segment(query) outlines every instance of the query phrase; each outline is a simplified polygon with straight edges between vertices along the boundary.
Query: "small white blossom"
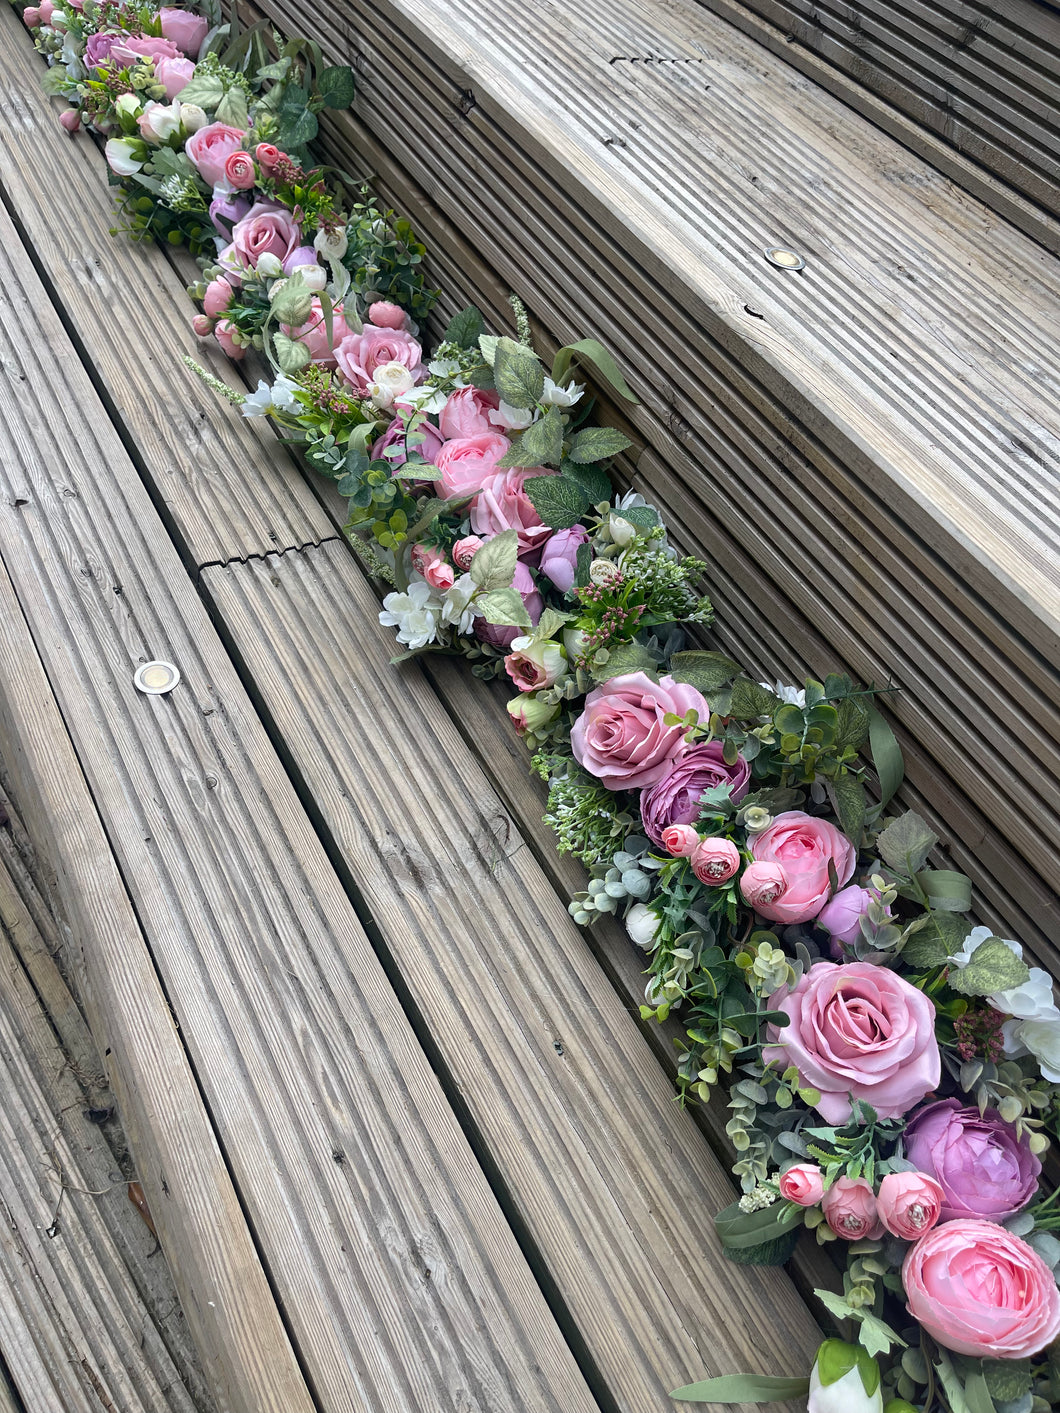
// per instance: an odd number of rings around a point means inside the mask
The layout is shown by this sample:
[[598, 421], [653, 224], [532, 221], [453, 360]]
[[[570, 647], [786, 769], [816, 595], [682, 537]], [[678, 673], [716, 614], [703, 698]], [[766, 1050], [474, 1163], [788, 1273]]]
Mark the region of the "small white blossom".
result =
[[260, 380], [255, 391], [245, 397], [242, 406], [242, 415], [249, 418], [269, 416], [274, 412], [287, 411], [298, 405], [294, 394], [298, 385], [281, 373], [271, 387], [264, 380]]
[[329, 261], [339, 261], [346, 254], [348, 247], [348, 239], [345, 229], [329, 232], [321, 227], [314, 238], [314, 248]]
[[489, 411], [488, 418], [490, 423], [506, 431], [525, 430], [534, 420], [537, 409], [533, 408], [522, 409], [513, 407], [501, 400], [498, 409]]
[[474, 620], [482, 612], [470, 601], [477, 590], [477, 586], [468, 574], [463, 574], [444, 594], [442, 602], [442, 621], [455, 629], [458, 634], [465, 635], [472, 631]]
[[805, 691], [794, 686], [786, 685], [778, 681], [772, 684], [765, 682], [759, 684], [768, 691], [772, 691], [782, 702], [794, 705], [800, 708], [805, 708]]
[[543, 404], [561, 407], [571, 407], [583, 396], [584, 386], [572, 383], [565, 386], [557, 385], [552, 378], [546, 376], [544, 380], [544, 389], [540, 400]]
[[746, 1213], [752, 1213], [766, 1208], [774, 1204], [778, 1195], [768, 1187], [758, 1186], [752, 1192], [744, 1194], [739, 1201], [740, 1210]]
[[428, 584], [422, 580], [411, 583], [406, 594], [395, 592], [388, 594], [383, 601], [384, 609], [379, 615], [379, 621], [384, 626], [398, 627], [397, 641], [415, 651], [436, 640], [439, 622], [443, 607]]

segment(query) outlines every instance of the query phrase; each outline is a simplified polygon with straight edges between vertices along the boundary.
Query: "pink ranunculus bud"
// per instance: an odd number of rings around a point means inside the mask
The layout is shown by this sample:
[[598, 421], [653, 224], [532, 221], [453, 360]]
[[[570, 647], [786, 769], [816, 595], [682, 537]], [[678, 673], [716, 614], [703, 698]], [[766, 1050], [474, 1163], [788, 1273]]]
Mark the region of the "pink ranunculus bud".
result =
[[935, 1225], [939, 1219], [944, 1199], [943, 1187], [934, 1179], [923, 1172], [888, 1173], [881, 1181], [877, 1201], [879, 1215], [886, 1229], [893, 1235], [907, 1241], [916, 1241]]
[[210, 282], [207, 286], [204, 297], [203, 304], [204, 313], [213, 318], [220, 316], [231, 305], [234, 294], [233, 286], [225, 279], [218, 277]]
[[417, 543], [410, 548], [410, 561], [413, 569], [418, 573], [423, 575], [428, 564], [434, 559], [438, 557], [438, 550], [432, 546]]
[[80, 128], [81, 124], [79, 115], [76, 110], [71, 108], [63, 112], [59, 115], [59, 122], [68, 133], [72, 134], [77, 132]]
[[214, 330], [214, 335], [225, 354], [234, 361], [238, 361], [244, 358], [246, 352], [245, 347], [235, 342], [233, 336], [235, 328], [228, 320], [220, 320]]
[[701, 837], [696, 829], [688, 824], [676, 824], [668, 827], [662, 831], [662, 846], [675, 858], [690, 858], [700, 843]]
[[204, 314], [198, 314], [193, 317], [192, 322], [192, 327], [197, 336], [201, 337], [205, 337], [214, 332], [215, 326], [215, 321], [211, 318]]
[[821, 1203], [828, 1225], [837, 1236], [851, 1242], [875, 1238], [882, 1234], [883, 1226], [878, 1214], [876, 1200], [871, 1185], [863, 1178], [853, 1179], [838, 1177], [823, 1195]]
[[455, 565], [464, 572], [469, 571], [471, 560], [476, 552], [482, 548], [484, 541], [475, 535], [469, 535], [457, 541], [452, 550], [452, 558]]
[[780, 1195], [787, 1200], [804, 1207], [815, 1206], [821, 1202], [824, 1192], [821, 1170], [817, 1164], [804, 1162], [793, 1164], [779, 1178]]
[[40, 26], [42, 22], [40, 9], [36, 7], [27, 7], [23, 12], [23, 21], [26, 26], [30, 28], [36, 28]]
[[754, 909], [772, 904], [787, 889], [787, 876], [782, 866], [772, 862], [753, 862], [745, 870], [740, 879], [740, 891], [746, 903]]
[[439, 557], [434, 557], [422, 572], [427, 583], [437, 590], [443, 593], [454, 586], [455, 580], [454, 570], [445, 560]]
[[728, 881], [739, 871], [741, 860], [740, 851], [732, 841], [721, 838], [706, 838], [701, 841], [690, 859], [693, 872], [700, 882], [712, 886], [718, 886]]
[[405, 311], [395, 304], [388, 301], [376, 301], [368, 308], [368, 322], [377, 328], [385, 328], [393, 330], [406, 330], [408, 322]]
[[258, 143], [255, 149], [255, 158], [267, 175], [272, 169], [283, 154], [276, 146], [266, 143]]
[[249, 153], [243, 150], [238, 150], [229, 154], [225, 160], [224, 169], [225, 177], [232, 187], [238, 190], [249, 190], [256, 184], [257, 176], [254, 160]]

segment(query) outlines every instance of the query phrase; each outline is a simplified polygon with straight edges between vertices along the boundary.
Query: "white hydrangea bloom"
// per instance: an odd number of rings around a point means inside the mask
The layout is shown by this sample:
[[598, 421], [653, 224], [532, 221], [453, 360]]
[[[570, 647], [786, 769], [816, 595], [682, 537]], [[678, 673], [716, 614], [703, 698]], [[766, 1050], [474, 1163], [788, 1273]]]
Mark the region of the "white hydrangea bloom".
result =
[[397, 641], [412, 650], [417, 650], [436, 640], [443, 606], [425, 581], [419, 580], [410, 585], [407, 593], [392, 592], [385, 597], [383, 610], [379, 615], [379, 621], [384, 626], [392, 626], [398, 628]]

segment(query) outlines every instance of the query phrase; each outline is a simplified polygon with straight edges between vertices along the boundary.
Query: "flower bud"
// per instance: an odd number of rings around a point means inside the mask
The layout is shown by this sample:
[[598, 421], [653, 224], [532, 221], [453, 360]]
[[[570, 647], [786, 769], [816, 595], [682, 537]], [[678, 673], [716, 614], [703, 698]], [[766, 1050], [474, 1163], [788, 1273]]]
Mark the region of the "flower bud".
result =
[[802, 1207], [817, 1206], [821, 1201], [824, 1193], [822, 1175], [818, 1164], [805, 1162], [792, 1164], [779, 1178], [780, 1196]]
[[884, 1413], [879, 1366], [864, 1348], [830, 1338], [820, 1346], [810, 1377], [807, 1413]]
[[314, 248], [328, 260], [341, 260], [348, 250], [348, 240], [345, 230], [336, 230], [332, 232], [322, 228], [317, 232], [313, 242]]
[[507, 710], [519, 735], [538, 733], [558, 716], [560, 709], [559, 704], [546, 704], [539, 701], [534, 695], [524, 694], [507, 703]]
[[483, 546], [483, 542], [477, 535], [469, 535], [457, 541], [452, 550], [452, 558], [455, 565], [461, 570], [465, 572], [469, 570], [471, 561], [474, 555]]
[[647, 905], [635, 902], [625, 917], [626, 929], [632, 941], [641, 948], [649, 950], [655, 947], [661, 925], [661, 921], [656, 913]]
[[664, 848], [675, 858], [691, 858], [701, 842], [699, 833], [694, 827], [688, 824], [676, 824], [666, 827], [662, 832], [662, 840]]
[[187, 103], [180, 103], [180, 115], [182, 130], [189, 136], [198, 131], [208, 123], [207, 113], [198, 105]]
[[259, 256], [256, 265], [256, 272], [260, 277], [268, 279], [278, 279], [283, 273], [283, 267], [281, 262], [275, 254], [267, 252]]
[[215, 323], [213, 319], [204, 314], [198, 314], [192, 318], [192, 328], [196, 335], [200, 337], [206, 337], [214, 331]]
[[305, 264], [299, 267], [302, 281], [306, 289], [318, 293], [325, 288], [328, 278], [327, 272], [322, 265]]
[[822, 1196], [821, 1203], [828, 1225], [837, 1236], [851, 1242], [866, 1239], [874, 1239], [883, 1233], [883, 1225], [878, 1215], [876, 1199], [870, 1184], [864, 1178], [852, 1179], [839, 1176]]
[[945, 1196], [942, 1187], [933, 1177], [921, 1172], [901, 1172], [886, 1174], [881, 1182], [877, 1202], [880, 1219], [891, 1234], [907, 1241], [915, 1241], [938, 1222]]
[[787, 888], [788, 882], [784, 868], [780, 864], [766, 861], [755, 861], [745, 870], [740, 879], [740, 891], [746, 903], [753, 908], [773, 903]]
[[690, 858], [693, 873], [702, 882], [710, 886], [718, 886], [732, 878], [739, 871], [741, 860], [739, 849], [732, 841], [721, 838], [706, 838], [699, 843]]

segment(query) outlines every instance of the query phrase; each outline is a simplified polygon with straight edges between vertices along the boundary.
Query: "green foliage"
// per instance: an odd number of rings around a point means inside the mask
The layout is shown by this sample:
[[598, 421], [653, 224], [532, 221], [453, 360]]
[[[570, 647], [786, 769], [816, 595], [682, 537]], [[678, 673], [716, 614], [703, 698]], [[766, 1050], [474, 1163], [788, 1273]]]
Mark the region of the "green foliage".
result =
[[908, 811], [888, 825], [878, 836], [877, 848], [882, 859], [897, 873], [907, 878], [912, 878], [922, 869], [930, 852], [938, 842], [938, 838], [915, 812]]
[[670, 674], [678, 681], [692, 685], [707, 696], [727, 686], [742, 670], [739, 664], [719, 653], [702, 651], [687, 651], [674, 654], [670, 664]]
[[488, 623], [503, 625], [512, 625], [529, 630], [533, 627], [522, 598], [518, 591], [511, 587], [492, 590], [477, 596], [476, 603]]
[[475, 306], [469, 306], [453, 317], [446, 329], [444, 336], [444, 342], [455, 344], [462, 349], [477, 349], [479, 336], [483, 333], [485, 326], [482, 314]]
[[323, 107], [342, 110], [349, 108], [353, 103], [355, 96], [355, 83], [353, 71], [349, 66], [332, 66], [322, 70], [318, 76], [316, 84], [316, 92]]
[[714, 1220], [716, 1230], [726, 1255], [733, 1251], [758, 1248], [798, 1230], [803, 1224], [803, 1209], [792, 1203], [780, 1201], [770, 1206], [750, 1212], [743, 1211], [738, 1200], [717, 1214]]
[[517, 564], [518, 539], [516, 530], [507, 530], [493, 537], [476, 552], [471, 561], [469, 572], [473, 582], [485, 592], [511, 588]]
[[964, 968], [953, 966], [948, 975], [948, 983], [952, 989], [964, 995], [985, 996], [1022, 985], [1029, 977], [1029, 968], [1002, 940], [992, 937], [980, 942]]
[[639, 401], [628, 387], [614, 358], [603, 345], [593, 339], [582, 339], [557, 351], [552, 370], [553, 382], [564, 385], [572, 368], [579, 364], [588, 366], [598, 378], [630, 403]]
[[909, 934], [902, 950], [903, 962], [910, 968], [926, 971], [946, 965], [948, 957], [959, 952], [971, 929], [967, 922], [950, 913], [941, 913], [930, 917], [924, 926]]
[[524, 489], [544, 524], [556, 530], [570, 528], [579, 522], [591, 505], [587, 494], [579, 483], [570, 476], [561, 476], [531, 477], [524, 482]]
[[589, 427], [575, 433], [572, 438], [568, 453], [570, 460], [578, 464], [593, 463], [612, 458], [632, 445], [628, 437], [614, 428], [602, 427]]
[[715, 1404], [740, 1403], [768, 1403], [799, 1399], [807, 1395], [809, 1388], [809, 1378], [740, 1374], [717, 1377], [673, 1390], [670, 1395], [674, 1400]]
[[549, 407], [544, 415], [525, 429], [506, 454], [497, 464], [499, 468], [520, 467], [559, 466], [563, 455], [563, 424], [561, 415], [556, 407]]
[[544, 390], [544, 371], [537, 356], [523, 346], [508, 338], [500, 338], [497, 343], [493, 365], [494, 378], [497, 390], [502, 400], [513, 408], [528, 409], [538, 403]]

